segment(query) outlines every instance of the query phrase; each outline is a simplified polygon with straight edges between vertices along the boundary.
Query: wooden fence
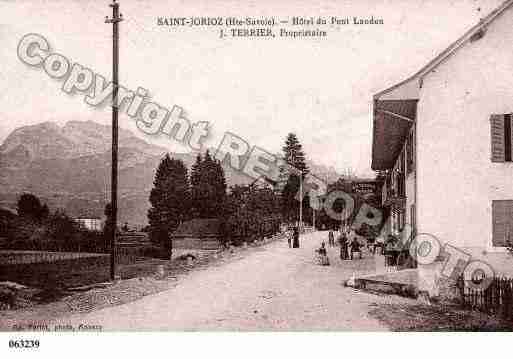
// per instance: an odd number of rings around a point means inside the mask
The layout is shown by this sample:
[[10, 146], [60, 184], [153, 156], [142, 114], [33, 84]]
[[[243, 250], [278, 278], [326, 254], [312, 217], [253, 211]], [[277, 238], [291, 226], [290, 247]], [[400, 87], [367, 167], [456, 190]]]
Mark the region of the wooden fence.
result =
[[463, 304], [466, 308], [477, 310], [490, 314], [496, 315], [504, 319], [513, 320], [513, 278], [496, 277], [490, 280], [489, 285], [484, 289], [480, 289], [465, 281], [460, 277], [458, 284]]
[[66, 260], [73, 260], [88, 257], [98, 257], [104, 254], [92, 253], [64, 252], [36, 251], [28, 251], [6, 250], [0, 250], [0, 265], [14, 265], [23, 264], [44, 263], [48, 263]]

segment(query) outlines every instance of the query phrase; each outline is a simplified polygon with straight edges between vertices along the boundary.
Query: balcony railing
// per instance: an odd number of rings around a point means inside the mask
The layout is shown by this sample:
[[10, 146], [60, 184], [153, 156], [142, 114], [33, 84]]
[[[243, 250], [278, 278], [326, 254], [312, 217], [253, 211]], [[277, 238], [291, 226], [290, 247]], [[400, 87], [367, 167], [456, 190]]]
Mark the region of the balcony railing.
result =
[[400, 193], [396, 189], [389, 187], [388, 188], [384, 188], [382, 194], [382, 202], [383, 206], [404, 207], [406, 202], [406, 197], [404, 193]]

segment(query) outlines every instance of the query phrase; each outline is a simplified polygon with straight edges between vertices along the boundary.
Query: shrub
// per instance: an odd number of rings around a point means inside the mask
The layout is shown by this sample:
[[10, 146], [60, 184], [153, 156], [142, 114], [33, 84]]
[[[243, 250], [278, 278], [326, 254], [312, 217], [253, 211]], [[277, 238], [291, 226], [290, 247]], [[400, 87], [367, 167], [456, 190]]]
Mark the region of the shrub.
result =
[[228, 217], [225, 223], [225, 235], [228, 241], [232, 242], [235, 245], [239, 245], [243, 242], [253, 242], [264, 237], [276, 234], [279, 230], [280, 217], [276, 215], [274, 216], [265, 216], [262, 214], [258, 214], [241, 211], [229, 217]]
[[90, 231], [82, 228], [71, 218], [61, 211], [57, 212], [46, 218], [43, 223], [39, 223], [33, 219], [28, 217], [17, 217], [9, 222], [7, 228], [7, 240], [6, 249], [25, 250], [67, 251], [74, 252], [94, 252], [98, 253], [105, 252], [107, 247], [107, 242], [102, 232]]

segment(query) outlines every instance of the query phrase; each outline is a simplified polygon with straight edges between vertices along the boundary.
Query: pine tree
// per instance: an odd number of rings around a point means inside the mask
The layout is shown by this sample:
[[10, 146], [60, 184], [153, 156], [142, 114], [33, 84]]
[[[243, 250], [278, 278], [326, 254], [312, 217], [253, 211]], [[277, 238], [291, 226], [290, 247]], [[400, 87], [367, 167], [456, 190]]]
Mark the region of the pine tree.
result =
[[181, 222], [190, 218], [190, 211], [191, 201], [189, 181], [186, 167], [181, 160], [173, 159], [167, 154], [161, 161], [157, 169], [152, 189], [150, 195], [150, 199], [151, 207], [148, 212], [150, 238], [155, 243], [157, 243], [164, 247], [170, 256], [172, 248], [170, 239], [170, 235], [178, 227]]
[[215, 200], [214, 207], [217, 214], [221, 216], [224, 214], [224, 208], [226, 203], [227, 189], [227, 185], [224, 170], [219, 160], [215, 160], [214, 168], [215, 172], [214, 171]]
[[198, 218], [218, 218], [223, 215], [224, 207], [226, 200], [226, 190], [227, 186], [224, 171], [219, 161], [212, 157], [207, 149], [203, 159], [198, 155], [196, 162], [193, 166], [191, 175], [192, 195], [192, 203], [194, 216]]
[[[296, 198], [300, 188], [300, 174], [304, 181], [304, 177], [308, 174], [309, 170], [306, 164], [305, 155], [302, 149], [302, 146], [294, 133], [288, 133], [283, 149], [283, 158], [286, 163], [293, 168], [292, 170], [285, 166], [280, 169], [281, 175], [280, 181], [285, 182], [281, 195], [281, 202], [283, 218], [289, 221], [294, 221], [299, 219], [299, 202]], [[307, 198], [303, 197], [303, 213], [307, 216], [309, 212]]]
[[200, 179], [201, 177], [200, 172], [200, 168], [203, 160], [201, 154], [199, 153], [197, 154], [195, 163], [192, 165], [191, 170], [190, 180], [191, 188], [191, 213], [194, 219], [199, 217], [198, 207], [200, 207], [201, 203], [201, 197], [199, 192], [200, 188]]
[[197, 154], [195, 163], [192, 165], [191, 170], [191, 174], [190, 178], [191, 182], [191, 186], [196, 186], [199, 184], [200, 174], [200, 169], [202, 161], [202, 159], [201, 154]]
[[309, 170], [306, 164], [305, 157], [302, 147], [297, 137], [294, 133], [289, 133], [286, 139], [285, 144], [282, 148], [285, 162], [289, 165], [300, 171], [304, 175], [308, 174]]

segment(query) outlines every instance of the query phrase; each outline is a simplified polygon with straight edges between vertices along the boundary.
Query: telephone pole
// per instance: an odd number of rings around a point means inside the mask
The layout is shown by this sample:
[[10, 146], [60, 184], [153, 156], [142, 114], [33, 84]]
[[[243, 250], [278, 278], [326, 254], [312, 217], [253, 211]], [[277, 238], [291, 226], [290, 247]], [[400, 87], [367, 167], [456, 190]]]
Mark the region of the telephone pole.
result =
[[112, 101], [112, 151], [111, 184], [111, 216], [110, 220], [111, 224], [110, 263], [110, 276], [111, 280], [115, 280], [115, 275], [116, 271], [115, 264], [116, 237], [117, 223], [117, 198], [118, 176], [118, 100], [117, 96], [118, 92], [118, 74], [119, 52], [119, 40], [118, 23], [123, 20], [122, 16], [119, 12], [119, 4], [115, 0], [108, 6], [112, 7], [112, 18], [105, 17], [105, 23], [112, 23], [113, 27], [113, 67], [112, 80], [113, 84]]

